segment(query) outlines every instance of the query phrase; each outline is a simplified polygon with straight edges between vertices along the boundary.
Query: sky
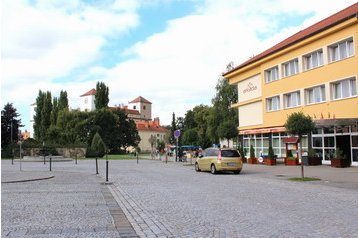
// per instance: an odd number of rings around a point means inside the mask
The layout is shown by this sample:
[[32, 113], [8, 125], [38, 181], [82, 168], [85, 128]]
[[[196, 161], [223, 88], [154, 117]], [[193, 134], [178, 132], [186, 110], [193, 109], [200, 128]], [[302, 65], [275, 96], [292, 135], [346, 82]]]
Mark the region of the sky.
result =
[[74, 109], [80, 107], [80, 96], [96, 86], [97, 81], [104, 82], [109, 88], [109, 106], [126, 104], [140, 95], [152, 103], [152, 117], [159, 117], [162, 125], [170, 125], [173, 111], [177, 117], [184, 116], [187, 111], [200, 104], [211, 105], [211, 100], [215, 95], [215, 87], [230, 61], [236, 66], [301, 30], [355, 3], [356, 0], [227, 0], [54, 0], [1, 0], [1, 103], [3, 108], [6, 103], [12, 103], [19, 113], [25, 129], [30, 130], [30, 105], [36, 101], [39, 90], [52, 92], [52, 96], [59, 96], [60, 90], [67, 90], [70, 107]]

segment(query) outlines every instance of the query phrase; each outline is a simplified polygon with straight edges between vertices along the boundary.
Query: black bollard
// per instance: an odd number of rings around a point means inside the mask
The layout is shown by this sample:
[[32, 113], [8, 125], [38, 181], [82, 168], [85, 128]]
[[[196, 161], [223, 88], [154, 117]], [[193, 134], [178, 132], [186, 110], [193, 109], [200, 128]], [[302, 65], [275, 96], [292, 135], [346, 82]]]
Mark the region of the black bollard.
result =
[[52, 171], [52, 156], [50, 156], [50, 171]]
[[106, 160], [106, 182], [108, 182], [108, 164], [109, 164], [108, 160]]
[[95, 161], [96, 159], [96, 174], [100, 174], [98, 172], [98, 158], [96, 157]]
[[75, 159], [75, 163], [77, 166], [77, 153]]

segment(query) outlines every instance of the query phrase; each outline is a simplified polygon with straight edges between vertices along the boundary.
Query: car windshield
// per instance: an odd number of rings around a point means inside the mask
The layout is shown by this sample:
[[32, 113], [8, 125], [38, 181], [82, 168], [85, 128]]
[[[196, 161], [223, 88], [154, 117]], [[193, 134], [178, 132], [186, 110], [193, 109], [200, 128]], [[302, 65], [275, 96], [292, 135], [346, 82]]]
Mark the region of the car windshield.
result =
[[233, 150], [222, 150], [221, 152], [221, 156], [224, 157], [238, 157], [240, 156], [238, 152], [239, 151]]

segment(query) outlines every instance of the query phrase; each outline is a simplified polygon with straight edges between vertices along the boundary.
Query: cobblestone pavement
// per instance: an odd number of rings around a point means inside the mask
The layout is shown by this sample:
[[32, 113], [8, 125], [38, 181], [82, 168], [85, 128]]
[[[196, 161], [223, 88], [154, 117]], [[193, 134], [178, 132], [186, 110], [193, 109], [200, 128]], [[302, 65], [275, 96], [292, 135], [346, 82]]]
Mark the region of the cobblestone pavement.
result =
[[[138, 165], [135, 160], [127, 161], [110, 161], [109, 179], [113, 184], [105, 186], [116, 201], [137, 234], [141, 237], [358, 237], [358, 192], [357, 185], [358, 167], [334, 171], [327, 167], [307, 168], [307, 176], [317, 176], [324, 180], [306, 183], [287, 181], [287, 177], [300, 175], [299, 168], [280, 166], [273, 168], [256, 165], [245, 165], [241, 175], [200, 173], [195, 172], [193, 166], [184, 166], [180, 163], [164, 163], [159, 161], [141, 160]], [[35, 204], [23, 204], [17, 211], [20, 220], [16, 222], [16, 215], [11, 215], [13, 224], [8, 224], [2, 213], [2, 225], [6, 232], [16, 228], [29, 229], [21, 216], [20, 211], [35, 210], [35, 214], [44, 214], [44, 220], [38, 224], [30, 219], [32, 214], [28, 214], [28, 222], [32, 224], [31, 229], [45, 230], [46, 224], [55, 229], [54, 222], [68, 233], [58, 237], [71, 237], [71, 226], [66, 223], [72, 215], [83, 219], [95, 214], [99, 222], [94, 224], [79, 221], [79, 229], [96, 229], [93, 227], [106, 227], [113, 223], [108, 207], [104, 207], [103, 196], [97, 196], [94, 200], [98, 201], [97, 211], [87, 210], [85, 205], [66, 200], [57, 207], [38, 208], [41, 203]], [[59, 163], [52, 166], [54, 171], [65, 171], [75, 177], [79, 172], [87, 174], [86, 181], [94, 179], [94, 161], [79, 161], [78, 165], [71, 163]], [[5, 201], [25, 201], [32, 196], [30, 182], [19, 185], [13, 198]], [[86, 190], [80, 195], [86, 198], [96, 193], [87, 186], [85, 181], [77, 181], [73, 186], [63, 185], [63, 190]], [[104, 234], [76, 230], [74, 237], [120, 237], [110, 229]], [[46, 168], [41, 165], [23, 163], [24, 170], [41, 171]], [[104, 161], [100, 161], [100, 172], [102, 179], [105, 174]], [[47, 204], [56, 199], [48, 193], [45, 200]], [[73, 212], [64, 204], [73, 204], [73, 208], [77, 207], [82, 208]], [[15, 184], [2, 184], [2, 196], [6, 186]], [[37, 181], [37, 184], [46, 183], [51, 180]], [[341, 177], [335, 179], [334, 173]], [[3, 211], [5, 203], [2, 198]], [[349, 178], [343, 178], [345, 173]], [[23, 193], [23, 189], [29, 192]], [[37, 235], [32, 237], [42, 237]]]
[[[1, 236], [6, 237], [105, 237], [138, 237], [131, 225], [106, 185], [99, 181], [104, 180], [94, 174], [73, 172], [63, 171], [56, 171], [52, 172], [44, 171], [39, 171], [40, 168], [45, 169], [40, 163], [28, 164], [24, 167], [29, 171], [10, 171], [5, 169], [14, 169], [14, 166], [7, 166], [2, 163], [2, 179], [1, 204], [2, 216], [1, 225], [2, 229]], [[72, 162], [70, 166], [67, 162], [67, 166], [73, 167]]]

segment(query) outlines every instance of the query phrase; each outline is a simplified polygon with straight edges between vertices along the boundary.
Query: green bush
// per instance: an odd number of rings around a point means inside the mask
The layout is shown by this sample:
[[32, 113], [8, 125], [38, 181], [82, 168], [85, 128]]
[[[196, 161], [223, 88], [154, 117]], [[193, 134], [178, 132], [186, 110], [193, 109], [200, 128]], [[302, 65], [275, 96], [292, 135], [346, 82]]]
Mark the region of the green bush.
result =
[[11, 158], [13, 157], [12, 148], [11, 146], [7, 146], [7, 147], [1, 149], [1, 158]]

